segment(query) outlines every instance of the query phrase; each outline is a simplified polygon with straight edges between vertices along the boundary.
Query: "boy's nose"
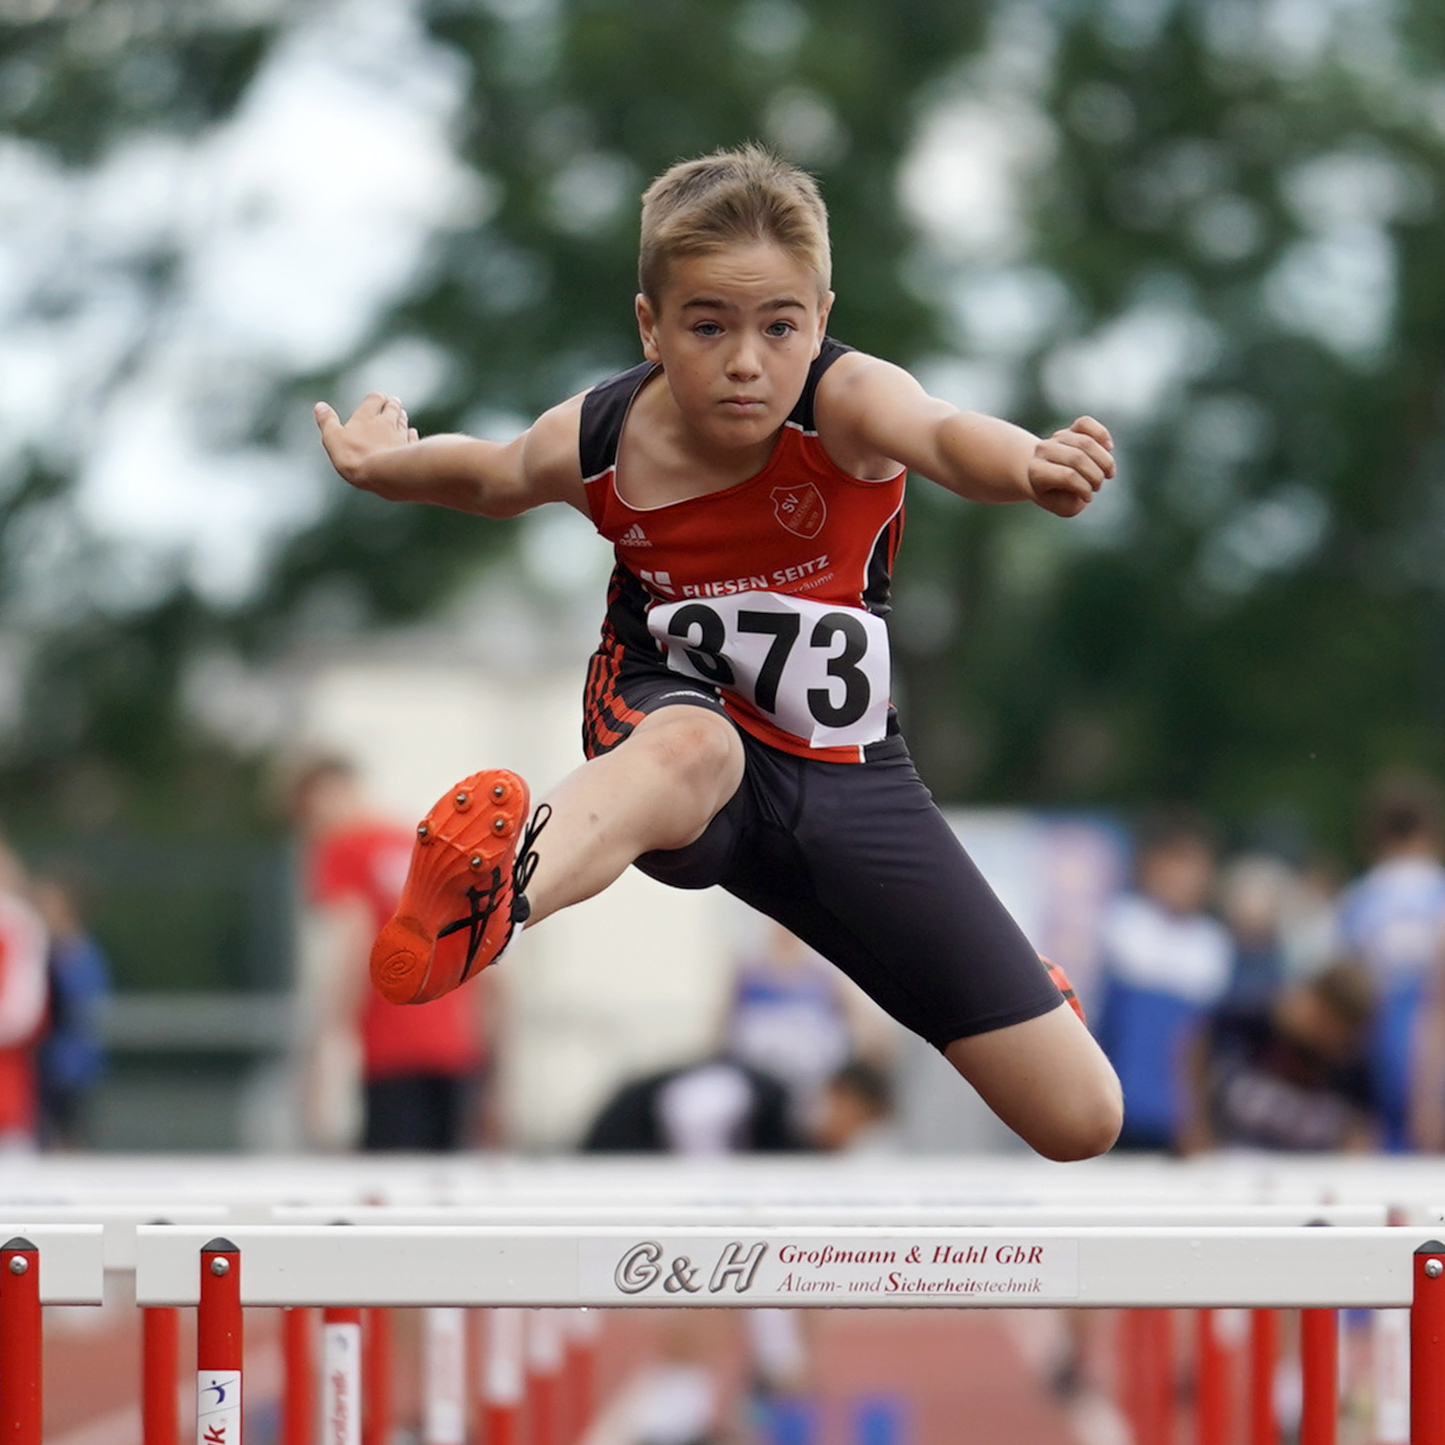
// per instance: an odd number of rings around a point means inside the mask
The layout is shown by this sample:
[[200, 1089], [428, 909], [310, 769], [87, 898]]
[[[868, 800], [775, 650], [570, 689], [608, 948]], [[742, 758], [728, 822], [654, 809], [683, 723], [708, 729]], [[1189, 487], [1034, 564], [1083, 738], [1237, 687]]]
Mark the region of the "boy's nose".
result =
[[729, 375], [736, 378], [748, 378], [757, 376], [760, 372], [760, 367], [757, 344], [749, 338], [740, 340], [729, 355], [728, 368]]

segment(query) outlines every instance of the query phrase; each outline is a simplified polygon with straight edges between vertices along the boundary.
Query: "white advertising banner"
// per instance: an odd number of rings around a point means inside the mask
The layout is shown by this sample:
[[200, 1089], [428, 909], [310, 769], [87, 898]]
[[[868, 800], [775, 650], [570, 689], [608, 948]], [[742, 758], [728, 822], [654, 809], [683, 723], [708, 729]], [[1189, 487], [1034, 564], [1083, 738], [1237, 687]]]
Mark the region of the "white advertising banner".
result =
[[598, 1238], [580, 1242], [580, 1283], [583, 1296], [633, 1302], [654, 1298], [666, 1304], [736, 1302], [739, 1294], [758, 1304], [839, 1306], [884, 1303], [903, 1305], [953, 1299], [961, 1305], [1037, 1304], [1076, 1301], [1079, 1293], [1078, 1251], [1075, 1239], [1012, 1237], [969, 1241], [878, 1238], [837, 1240], [804, 1236], [789, 1241], [667, 1236], [667, 1240]]

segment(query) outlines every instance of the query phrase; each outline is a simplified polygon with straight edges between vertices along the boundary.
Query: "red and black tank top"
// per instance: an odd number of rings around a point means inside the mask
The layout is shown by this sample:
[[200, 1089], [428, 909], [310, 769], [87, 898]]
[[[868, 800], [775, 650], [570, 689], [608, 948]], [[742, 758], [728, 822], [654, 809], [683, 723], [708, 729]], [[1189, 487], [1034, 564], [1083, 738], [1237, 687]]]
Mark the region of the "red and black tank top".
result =
[[622, 432], [635, 397], [661, 370], [648, 362], [600, 383], [583, 398], [580, 421], [580, 457], [591, 516], [599, 533], [613, 543], [616, 559], [600, 648], [619, 664], [660, 666], [716, 686], [728, 712], [742, 728], [782, 751], [833, 761], [861, 761], [866, 744], [883, 736], [889, 719], [887, 628], [892, 564], [901, 538], [905, 472], [873, 482], [848, 475], [829, 458], [816, 433], [813, 402], [821, 375], [850, 348], [828, 339], [810, 368], [802, 394], [782, 428], [766, 466], [751, 477], [726, 489], [651, 508], [633, 508], [617, 491], [617, 457]]

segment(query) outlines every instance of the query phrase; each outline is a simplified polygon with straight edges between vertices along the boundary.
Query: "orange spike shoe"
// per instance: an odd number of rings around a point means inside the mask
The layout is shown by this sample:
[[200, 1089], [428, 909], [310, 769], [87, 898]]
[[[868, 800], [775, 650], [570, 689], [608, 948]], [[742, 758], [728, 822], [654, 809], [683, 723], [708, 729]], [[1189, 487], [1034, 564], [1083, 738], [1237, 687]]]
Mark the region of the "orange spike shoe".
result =
[[1062, 968], [1051, 960], [1040, 955], [1040, 960], [1044, 965], [1050, 977], [1059, 989], [1065, 1000], [1083, 1023], [1087, 1024], [1085, 1012], [1073, 986], [1066, 973]]
[[369, 956], [372, 985], [390, 1002], [401, 1004], [425, 1003], [457, 988], [473, 974], [498, 961], [531, 911], [524, 894], [538, 860], [532, 846], [551, 813], [544, 803], [530, 823], [526, 823], [530, 800], [527, 784], [512, 771], [490, 770], [468, 776], [441, 798], [418, 827], [408, 874], [394, 915], [380, 933]]

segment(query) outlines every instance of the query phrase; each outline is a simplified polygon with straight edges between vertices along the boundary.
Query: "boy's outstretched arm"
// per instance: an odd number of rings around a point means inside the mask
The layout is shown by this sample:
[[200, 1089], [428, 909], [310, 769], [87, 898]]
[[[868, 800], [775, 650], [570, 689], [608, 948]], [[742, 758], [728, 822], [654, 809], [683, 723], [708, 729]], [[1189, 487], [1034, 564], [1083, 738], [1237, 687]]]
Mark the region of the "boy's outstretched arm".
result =
[[574, 398], [544, 413], [530, 428], [508, 443], [497, 443], [459, 434], [444, 434], [420, 439], [397, 398], [371, 392], [344, 423], [328, 403], [317, 403], [314, 412], [323, 444], [336, 471], [351, 485], [390, 500], [426, 503], [495, 518], [511, 517], [546, 502], [564, 501], [587, 513], [578, 452], [578, 419], [581, 398]]
[[819, 428], [826, 446], [852, 453], [851, 461], [882, 466], [890, 459], [968, 499], [989, 502], [1031, 501], [1060, 517], [1076, 516], [1115, 472], [1111, 436], [1103, 425], [1087, 415], [1044, 439], [998, 418], [961, 410], [928, 394], [906, 370], [874, 358], [859, 355], [840, 359], [825, 376], [818, 395]]

